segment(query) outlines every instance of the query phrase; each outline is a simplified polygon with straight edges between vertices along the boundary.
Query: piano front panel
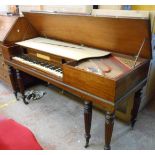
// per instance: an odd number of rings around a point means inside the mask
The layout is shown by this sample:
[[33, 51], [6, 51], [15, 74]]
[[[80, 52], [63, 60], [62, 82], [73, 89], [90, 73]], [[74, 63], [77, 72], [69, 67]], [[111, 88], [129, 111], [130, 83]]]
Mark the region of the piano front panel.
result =
[[75, 67], [77, 63], [75, 62], [74, 62], [67, 64], [63, 64], [63, 82], [67, 84], [72, 86], [90, 93], [97, 96], [113, 102], [114, 101], [115, 93], [115, 81], [111, 79], [106, 78], [96, 74], [89, 72], [86, 71]]

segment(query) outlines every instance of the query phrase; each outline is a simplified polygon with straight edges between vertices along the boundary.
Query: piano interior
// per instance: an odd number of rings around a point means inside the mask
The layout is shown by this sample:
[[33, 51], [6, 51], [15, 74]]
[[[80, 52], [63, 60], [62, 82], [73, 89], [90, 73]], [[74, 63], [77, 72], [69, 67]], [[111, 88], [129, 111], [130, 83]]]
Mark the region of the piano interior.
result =
[[136, 63], [135, 60], [135, 59], [136, 58], [123, 55], [119, 55], [111, 53], [109, 56], [100, 58], [94, 58], [86, 60], [85, 60], [78, 62], [76, 67], [83, 70], [108, 78], [113, 79], [117, 79], [119, 78], [128, 72], [134, 70], [134, 68], [144, 62], [145, 62], [145, 59], [140, 58]]
[[[139, 65], [147, 60], [143, 58], [139, 58], [136, 62], [136, 57], [125, 55], [103, 50], [95, 49], [77, 45], [75, 44], [71, 44], [50, 39], [42, 38], [32, 38], [34, 39], [26, 40], [21, 42], [15, 43], [20, 46], [24, 48], [21, 50], [23, 51], [18, 54], [13, 56], [12, 59], [18, 63], [22, 63], [30, 66], [40, 70], [58, 78], [63, 78], [63, 69], [62, 65], [64, 64], [68, 64], [70, 62], [76, 62], [75, 68], [95, 74], [101, 76], [111, 79], [117, 79], [119, 78], [128, 72], [133, 70]], [[38, 44], [34, 45], [33, 44], [34, 42]], [[88, 54], [86, 53], [88, 50]], [[66, 56], [65, 54], [66, 51]], [[69, 53], [71, 52], [72, 54]], [[93, 52], [92, 54], [90, 53]]]

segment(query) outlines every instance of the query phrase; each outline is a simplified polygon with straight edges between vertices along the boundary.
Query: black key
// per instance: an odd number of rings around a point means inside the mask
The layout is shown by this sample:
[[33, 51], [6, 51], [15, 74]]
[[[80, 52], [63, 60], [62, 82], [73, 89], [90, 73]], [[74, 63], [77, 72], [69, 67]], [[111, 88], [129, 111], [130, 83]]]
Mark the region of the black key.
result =
[[22, 55], [18, 57], [23, 58], [24, 58], [24, 55]]
[[58, 69], [54, 66], [49, 68], [51, 69], [52, 70]]
[[50, 65], [47, 63], [46, 62], [44, 66], [47, 67]]
[[38, 64], [40, 63], [36, 60], [34, 60], [36, 64]]
[[49, 68], [50, 67], [54, 67], [54, 65], [50, 64]]
[[45, 67], [49, 68], [51, 65], [49, 64], [48, 63]]
[[27, 61], [31, 61], [31, 58], [29, 57], [26, 58]]
[[31, 61], [34, 63], [36, 63], [36, 61], [34, 60]]
[[28, 58], [24, 55], [19, 56], [23, 59], [24, 59]]
[[61, 70], [61, 68], [56, 69], [57, 72], [60, 72]]

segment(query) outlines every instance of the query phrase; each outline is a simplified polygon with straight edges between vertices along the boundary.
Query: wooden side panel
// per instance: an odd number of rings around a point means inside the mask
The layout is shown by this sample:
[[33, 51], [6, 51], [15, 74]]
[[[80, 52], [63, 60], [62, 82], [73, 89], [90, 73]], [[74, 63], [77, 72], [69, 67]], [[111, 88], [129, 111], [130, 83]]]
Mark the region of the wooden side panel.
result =
[[20, 17], [10, 31], [7, 37], [5, 38], [4, 43], [8, 43], [11, 44], [16, 42], [21, 41], [28, 39], [35, 38], [33, 37], [38, 37], [38, 33], [37, 32], [33, 27], [24, 17]]
[[89, 73], [85, 71], [81, 70], [69, 65], [64, 64], [63, 67], [63, 82], [67, 84], [80, 89], [97, 96], [113, 102], [114, 101], [115, 91], [115, 81], [99, 76], [92, 73]]
[[147, 61], [147, 62], [140, 66], [134, 70], [130, 72], [126, 75], [120, 79], [116, 82], [116, 96], [115, 100], [116, 100], [123, 96], [124, 95], [130, 90], [138, 84], [147, 77], [149, 66], [149, 61]]
[[34, 13], [24, 13], [24, 15], [40, 34], [42, 36], [60, 40], [73, 43], [86, 45], [87, 46], [113, 51], [129, 55], [137, 55], [139, 49], [145, 37], [146, 41], [144, 47], [141, 52], [141, 57], [148, 58], [152, 57], [151, 51], [150, 34], [150, 24], [148, 19], [134, 19], [116, 18], [87, 16], [73, 15], [56, 14]]

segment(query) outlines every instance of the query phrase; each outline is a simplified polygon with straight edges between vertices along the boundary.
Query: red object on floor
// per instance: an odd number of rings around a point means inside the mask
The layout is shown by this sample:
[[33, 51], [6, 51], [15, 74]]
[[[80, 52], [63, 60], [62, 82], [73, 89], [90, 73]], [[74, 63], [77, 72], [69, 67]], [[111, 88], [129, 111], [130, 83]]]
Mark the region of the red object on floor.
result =
[[32, 132], [27, 128], [22, 125], [11, 119], [4, 119], [0, 120], [0, 150], [42, 150], [42, 147], [40, 146]]

